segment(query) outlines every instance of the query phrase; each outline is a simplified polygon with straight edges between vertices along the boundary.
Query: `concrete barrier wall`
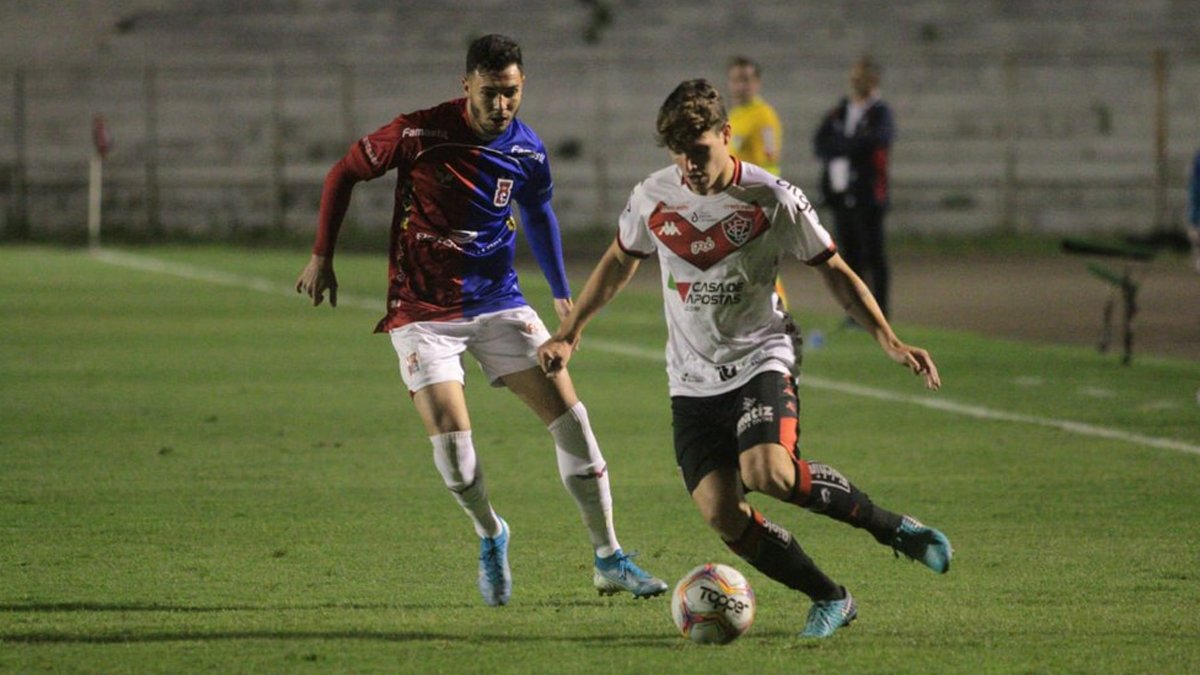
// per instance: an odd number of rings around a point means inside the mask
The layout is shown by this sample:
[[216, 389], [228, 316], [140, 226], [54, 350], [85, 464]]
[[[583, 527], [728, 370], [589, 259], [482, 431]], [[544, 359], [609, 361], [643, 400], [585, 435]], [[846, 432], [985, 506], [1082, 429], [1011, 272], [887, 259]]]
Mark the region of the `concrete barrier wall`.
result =
[[[459, 95], [464, 48], [471, 37], [493, 31], [510, 33], [523, 43], [529, 80], [522, 117], [540, 133], [551, 152], [559, 214], [566, 227], [611, 223], [633, 184], [668, 160], [652, 139], [654, 115], [663, 98], [679, 80], [703, 75], [724, 86], [724, 63], [735, 52], [754, 56], [764, 64], [764, 95], [779, 110], [785, 126], [784, 175], [815, 194], [817, 170], [808, 141], [819, 116], [844, 92], [847, 66], [866, 50], [884, 63], [884, 94], [896, 110], [900, 135], [895, 149], [893, 229], [929, 233], [1146, 231], [1182, 221], [1187, 162], [1200, 144], [1200, 3], [1180, 1], [1056, 3], [1027, 0], [958, 3], [952, 0], [816, 2], [393, 2], [310, 0], [127, 2], [13, 0], [0, 5], [0, 203], [4, 235], [83, 231], [91, 116], [103, 113], [116, 143], [106, 163], [105, 220], [109, 226], [138, 232], [213, 235], [311, 229], [324, 172], [356, 138], [404, 112]], [[393, 182], [390, 176], [360, 188], [351, 211], [351, 227], [374, 230], [389, 223]], [[1165, 56], [1165, 165], [1159, 166], [1155, 51]]]

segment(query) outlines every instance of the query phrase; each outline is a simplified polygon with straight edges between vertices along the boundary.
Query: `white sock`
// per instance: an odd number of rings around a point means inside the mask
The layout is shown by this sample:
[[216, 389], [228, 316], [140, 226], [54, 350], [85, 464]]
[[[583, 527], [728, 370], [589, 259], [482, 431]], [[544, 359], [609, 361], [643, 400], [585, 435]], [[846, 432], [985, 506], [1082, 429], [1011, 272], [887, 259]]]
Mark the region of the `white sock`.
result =
[[473, 446], [471, 430], [440, 434], [429, 437], [433, 447], [434, 462], [446, 486], [471, 520], [478, 537], [493, 537], [502, 532], [500, 522], [489, 501], [482, 472], [478, 465]]
[[558, 467], [564, 485], [579, 507], [583, 522], [588, 530], [593, 547], [597, 556], [608, 557], [620, 548], [614, 529], [612, 513], [612, 501], [606, 464], [590, 426], [586, 410], [582, 403], [578, 403], [547, 427], [555, 441]]

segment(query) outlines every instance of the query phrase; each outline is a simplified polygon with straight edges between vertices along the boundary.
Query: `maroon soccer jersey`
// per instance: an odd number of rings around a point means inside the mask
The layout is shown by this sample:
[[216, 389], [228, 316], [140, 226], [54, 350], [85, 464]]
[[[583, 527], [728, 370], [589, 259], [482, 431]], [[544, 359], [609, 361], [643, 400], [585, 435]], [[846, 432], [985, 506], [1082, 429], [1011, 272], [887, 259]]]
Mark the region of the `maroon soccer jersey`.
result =
[[[545, 148], [534, 132], [517, 118], [499, 138], [484, 142], [476, 137], [468, 124], [465, 98], [401, 116], [355, 143], [340, 163], [357, 180], [371, 180], [395, 168], [397, 175], [389, 254], [388, 312], [375, 329], [382, 333], [414, 321], [445, 320], [467, 317], [526, 305], [513, 268], [516, 223], [511, 205], [514, 200], [524, 207], [537, 207], [551, 199], [552, 183]], [[319, 234], [317, 252], [327, 245]]]

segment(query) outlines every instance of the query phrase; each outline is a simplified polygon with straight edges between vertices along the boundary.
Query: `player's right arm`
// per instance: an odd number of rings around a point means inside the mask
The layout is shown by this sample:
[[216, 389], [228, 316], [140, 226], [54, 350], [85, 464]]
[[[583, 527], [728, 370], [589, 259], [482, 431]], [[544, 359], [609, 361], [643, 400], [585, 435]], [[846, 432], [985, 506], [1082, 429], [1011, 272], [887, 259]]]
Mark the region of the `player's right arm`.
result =
[[326, 174], [319, 210], [317, 231], [312, 256], [297, 280], [296, 291], [311, 298], [314, 306], [320, 305], [324, 298], [325, 291], [329, 290], [331, 306], [337, 307], [337, 281], [333, 266], [333, 257], [337, 236], [349, 205], [354, 185], [360, 180], [346, 167], [346, 159], [342, 158]]
[[539, 348], [539, 362], [548, 377], [553, 377], [564, 369], [579, 344], [584, 326], [624, 287], [636, 271], [642, 258], [650, 256], [656, 247], [643, 215], [647, 201], [643, 183], [635, 187], [619, 219], [617, 236], [600, 259], [570, 311], [561, 321], [558, 329], [550, 339]]
[[562, 321], [554, 335], [539, 348], [539, 361], [544, 372], [551, 378], [565, 368], [581, 338], [584, 326], [630, 281], [641, 261], [624, 251], [615, 239], [593, 270], [582, 292], [575, 301], [572, 310]]
[[330, 294], [330, 305], [337, 307], [337, 281], [333, 266], [334, 251], [338, 234], [348, 209], [355, 184], [377, 177], [398, 166], [407, 156], [399, 141], [404, 138], [403, 129], [410, 124], [402, 115], [373, 133], [358, 140], [340, 160], [333, 165], [327, 173], [323, 186], [314, 245], [310, 260], [297, 279], [296, 290], [310, 297], [314, 306], [320, 305], [327, 290]]

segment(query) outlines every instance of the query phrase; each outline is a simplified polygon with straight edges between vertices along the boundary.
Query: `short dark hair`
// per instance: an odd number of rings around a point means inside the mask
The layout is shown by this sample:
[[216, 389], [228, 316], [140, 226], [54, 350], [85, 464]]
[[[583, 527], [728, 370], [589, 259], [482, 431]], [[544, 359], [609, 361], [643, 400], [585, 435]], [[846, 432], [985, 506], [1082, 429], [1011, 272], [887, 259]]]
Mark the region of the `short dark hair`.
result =
[[734, 68], [745, 67], [750, 67], [755, 77], [761, 77], [761, 69], [759, 63], [755, 60], [749, 57], [742, 55], [735, 55], [728, 61], [727, 71]]
[[521, 49], [518, 43], [510, 37], [497, 34], [490, 34], [476, 39], [470, 44], [466, 59], [466, 74], [478, 71], [487, 72], [500, 72], [515, 63], [523, 73], [523, 66]]
[[683, 82], [672, 91], [660, 108], [656, 125], [658, 144], [676, 152], [692, 143], [707, 131], [721, 129], [729, 120], [720, 94], [716, 88], [705, 79], [694, 79]]

